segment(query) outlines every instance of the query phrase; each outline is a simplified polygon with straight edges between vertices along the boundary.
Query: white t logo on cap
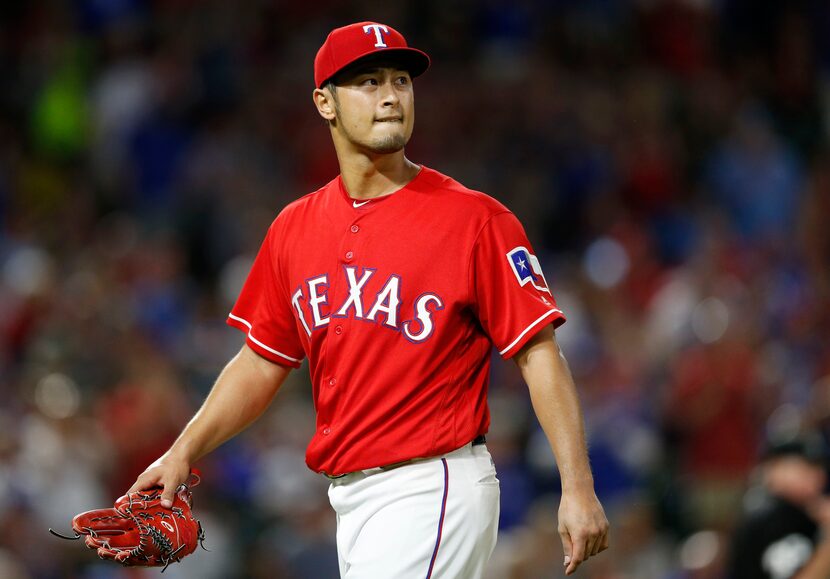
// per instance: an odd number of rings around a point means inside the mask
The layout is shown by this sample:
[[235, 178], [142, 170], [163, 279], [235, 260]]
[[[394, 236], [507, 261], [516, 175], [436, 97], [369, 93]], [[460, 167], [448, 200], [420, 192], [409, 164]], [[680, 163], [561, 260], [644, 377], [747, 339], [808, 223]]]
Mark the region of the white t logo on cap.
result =
[[376, 44], [373, 46], [380, 48], [386, 48], [387, 46], [383, 39], [381, 32], [388, 34], [389, 32], [387, 27], [383, 25], [379, 24], [370, 24], [364, 26], [363, 29], [367, 35], [373, 29], [376, 39]]

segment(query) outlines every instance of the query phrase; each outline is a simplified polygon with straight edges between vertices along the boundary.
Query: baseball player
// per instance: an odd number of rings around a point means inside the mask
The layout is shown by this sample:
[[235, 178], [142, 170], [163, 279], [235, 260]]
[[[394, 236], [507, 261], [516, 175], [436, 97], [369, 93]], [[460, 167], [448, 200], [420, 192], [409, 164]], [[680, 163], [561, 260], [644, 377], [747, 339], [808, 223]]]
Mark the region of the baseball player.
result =
[[517, 363], [529, 387], [533, 407], [555, 453], [563, 484], [559, 518], [567, 575], [608, 546], [608, 523], [595, 493], [584, 440], [581, 412], [570, 372], [556, 342], [554, 331], [564, 320], [518, 219], [500, 203], [404, 156], [404, 148], [414, 129], [413, 79], [427, 70], [431, 61], [425, 53], [408, 46], [403, 36], [389, 25], [365, 21], [331, 31], [314, 61], [314, 105], [329, 127], [341, 174], [322, 188], [288, 205], [273, 222], [227, 323], [246, 333], [245, 346], [224, 368], [210, 394], [173, 446], [138, 478], [131, 491], [162, 485], [169, 500], [196, 460], [241, 431], [264, 412], [292, 368], [308, 358], [317, 419], [306, 457], [308, 467], [331, 479], [329, 499], [337, 515], [337, 544], [342, 578], [472, 578], [481, 577], [496, 541], [500, 486], [484, 439], [489, 425], [487, 394], [491, 347]]

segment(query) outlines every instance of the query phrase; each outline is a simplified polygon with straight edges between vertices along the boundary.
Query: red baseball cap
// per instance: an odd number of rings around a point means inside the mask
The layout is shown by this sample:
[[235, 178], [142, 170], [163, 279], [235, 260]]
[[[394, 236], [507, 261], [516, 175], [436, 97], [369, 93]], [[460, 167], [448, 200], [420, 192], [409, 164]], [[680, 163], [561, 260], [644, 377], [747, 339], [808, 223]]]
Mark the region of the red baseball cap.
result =
[[352, 24], [332, 30], [318, 51], [314, 63], [314, 76], [316, 87], [320, 88], [336, 74], [348, 66], [363, 58], [383, 53], [401, 62], [413, 78], [425, 72], [430, 64], [430, 58], [424, 51], [409, 47], [403, 35], [388, 25], [366, 21]]

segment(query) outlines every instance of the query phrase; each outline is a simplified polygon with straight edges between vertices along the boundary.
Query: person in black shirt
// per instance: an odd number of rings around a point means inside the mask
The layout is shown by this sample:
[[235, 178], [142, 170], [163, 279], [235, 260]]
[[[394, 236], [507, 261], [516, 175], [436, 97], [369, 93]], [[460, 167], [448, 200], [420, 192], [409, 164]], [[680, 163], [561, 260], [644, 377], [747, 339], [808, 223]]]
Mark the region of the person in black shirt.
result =
[[770, 445], [759, 467], [759, 483], [747, 492], [744, 514], [737, 527], [732, 540], [727, 579], [830, 579], [830, 500], [822, 494], [827, 480], [823, 448], [804, 439]]

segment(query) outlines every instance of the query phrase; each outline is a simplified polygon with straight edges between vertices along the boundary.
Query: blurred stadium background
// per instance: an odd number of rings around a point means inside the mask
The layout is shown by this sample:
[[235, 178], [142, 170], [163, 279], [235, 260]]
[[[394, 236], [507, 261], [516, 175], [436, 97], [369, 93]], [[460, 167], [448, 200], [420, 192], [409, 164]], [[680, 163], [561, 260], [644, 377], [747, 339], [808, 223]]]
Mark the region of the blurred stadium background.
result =
[[[223, 322], [270, 221], [284, 204], [328, 182], [338, 171], [329, 138], [311, 103], [313, 56], [329, 28], [365, 18], [391, 23], [433, 56], [433, 69], [416, 83], [418, 122], [407, 155], [503, 200], [524, 222], [569, 321], [559, 333], [583, 397], [598, 491], [612, 521], [612, 550], [586, 564], [579, 576], [594, 579], [719, 578], [732, 525], [762, 442], [770, 432], [830, 431], [830, 152], [830, 4], [821, 0], [428, 0], [396, 1], [53, 0], [3, 3], [0, 13], [0, 510], [0, 577], [7, 579], [105, 579], [150, 576], [98, 561], [79, 544], [52, 539], [46, 528], [66, 529], [75, 512], [109, 504], [175, 437], [243, 338]], [[327, 504], [325, 480], [305, 469], [302, 452], [314, 424], [307, 377], [299, 370], [271, 409], [253, 428], [200, 463], [206, 480], [196, 493], [196, 510], [207, 530], [208, 548], [165, 572], [175, 578], [321, 578], [337, 576], [333, 516]], [[557, 483], [552, 457], [533, 418], [525, 388], [512, 364], [495, 361], [491, 392], [493, 424], [489, 442], [502, 478], [501, 538], [492, 562], [491, 579], [560, 578], [562, 553], [556, 530]]]

